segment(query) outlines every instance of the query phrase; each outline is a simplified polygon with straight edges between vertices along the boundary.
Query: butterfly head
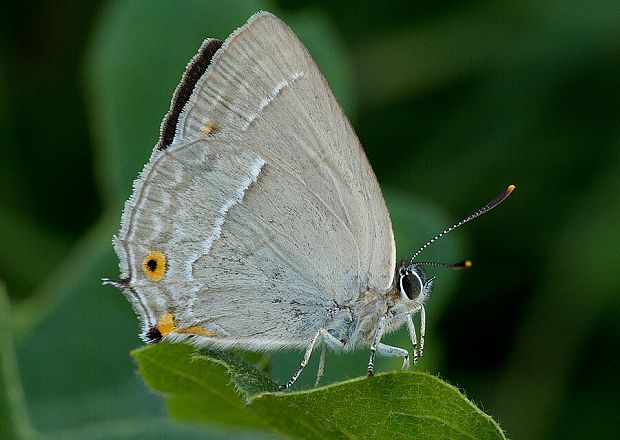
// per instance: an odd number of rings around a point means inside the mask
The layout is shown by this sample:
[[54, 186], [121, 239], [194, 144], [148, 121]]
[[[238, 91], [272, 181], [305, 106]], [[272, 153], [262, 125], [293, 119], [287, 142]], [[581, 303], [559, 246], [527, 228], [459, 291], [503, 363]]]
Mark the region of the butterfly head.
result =
[[406, 305], [408, 309], [414, 310], [419, 308], [423, 305], [430, 295], [432, 288], [434, 277], [428, 278], [420, 265], [415, 263], [409, 264], [403, 260], [398, 269], [397, 279], [401, 302]]
[[415, 261], [419, 254], [436, 241], [455, 229], [489, 211], [501, 203], [511, 194], [515, 187], [514, 185], [510, 185], [491, 201], [470, 215], [433, 237], [422, 246], [414, 253], [409, 262], [403, 261], [397, 266], [396, 288], [399, 293], [399, 300], [401, 305], [408, 311], [414, 311], [422, 308], [429, 296], [432, 288], [434, 277], [428, 278], [422, 268], [424, 266], [431, 266], [454, 269], [462, 269], [469, 268], [473, 265], [470, 260], [454, 263], [424, 262]]

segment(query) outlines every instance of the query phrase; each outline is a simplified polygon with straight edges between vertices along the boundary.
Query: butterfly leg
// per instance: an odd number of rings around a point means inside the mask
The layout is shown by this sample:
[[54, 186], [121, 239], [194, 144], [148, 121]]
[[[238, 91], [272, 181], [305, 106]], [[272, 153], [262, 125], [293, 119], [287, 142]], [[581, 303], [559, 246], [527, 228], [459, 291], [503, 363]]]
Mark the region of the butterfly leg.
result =
[[414, 366], [417, 363], [419, 355], [418, 352], [418, 345], [417, 341], [416, 330], [410, 313], [407, 313], [406, 316], [408, 332], [413, 346], [413, 362]]
[[280, 385], [277, 389], [281, 391], [287, 389], [293, 385], [307, 364], [309, 360], [313, 350], [318, 340], [321, 335], [321, 328], [315, 335], [307, 348], [299, 368], [293, 375], [286, 384]]
[[426, 324], [426, 319], [425, 310], [424, 306], [421, 306], [420, 311], [420, 346], [419, 353], [420, 357], [423, 355], [425, 338]]
[[385, 323], [387, 316], [383, 315], [379, 320], [375, 330], [375, 335], [372, 343], [370, 348], [371, 352], [369, 361], [368, 365], [367, 374], [369, 377], [373, 376], [374, 370], [374, 362], [376, 355], [377, 348], [379, 344], [384, 331]]
[[326, 347], [328, 347], [334, 350], [342, 350], [344, 346], [343, 342], [332, 335], [325, 329], [321, 329], [320, 331], [324, 345], [323, 344], [319, 362], [319, 367], [317, 373], [317, 378], [315, 383], [315, 387], [318, 386], [323, 375], [324, 370]]
[[409, 355], [408, 351], [402, 348], [391, 346], [383, 343], [379, 343], [377, 347], [377, 353], [382, 356], [387, 357], [402, 357], [403, 361], [402, 370], [408, 370], [410, 366]]
[[326, 349], [324, 345], [322, 348], [321, 346], [321, 351], [317, 373], [317, 375], [315, 383], [315, 387], [318, 387], [321, 379], [324, 373], [325, 357]]

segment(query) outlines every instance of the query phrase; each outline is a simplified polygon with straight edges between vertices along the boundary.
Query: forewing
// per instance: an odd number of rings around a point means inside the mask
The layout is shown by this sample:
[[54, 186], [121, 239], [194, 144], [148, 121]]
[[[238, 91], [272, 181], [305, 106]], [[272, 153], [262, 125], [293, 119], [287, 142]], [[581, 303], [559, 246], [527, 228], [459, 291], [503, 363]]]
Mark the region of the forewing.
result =
[[347, 225], [355, 237], [358, 245], [355, 250], [360, 260], [360, 283], [379, 290], [391, 285], [395, 263], [395, 253], [390, 220], [378, 183], [355, 134], [325, 80], [306, 49], [286, 24], [272, 14], [261, 13], [256, 15], [242, 28], [229, 37], [220, 51], [215, 54], [212, 65], [198, 82], [186, 110], [180, 118], [177, 132], [180, 139], [191, 139], [201, 135], [206, 125], [213, 124], [216, 130], [252, 139], [273, 140], [256, 144], [260, 151], [281, 161], [306, 182], [309, 189], [323, 197], [333, 210]]
[[[122, 230], [115, 243], [127, 292], [134, 305], [144, 303], [151, 313], [141, 313], [147, 329], [164, 313], [172, 313], [180, 326], [205, 328], [218, 344], [250, 347], [302, 346], [329, 317], [327, 310], [337, 304], [346, 304], [367, 290], [381, 293], [391, 286], [396, 256], [389, 217], [376, 179], [353, 130], [306, 49], [285, 24], [271, 14], [260, 13], [228, 38], [214, 55], [179, 117], [173, 141], [168, 145], [160, 141], [137, 183], [124, 212]], [[165, 277], [156, 283], [144, 275], [144, 257], [155, 250], [166, 254], [167, 266]]]

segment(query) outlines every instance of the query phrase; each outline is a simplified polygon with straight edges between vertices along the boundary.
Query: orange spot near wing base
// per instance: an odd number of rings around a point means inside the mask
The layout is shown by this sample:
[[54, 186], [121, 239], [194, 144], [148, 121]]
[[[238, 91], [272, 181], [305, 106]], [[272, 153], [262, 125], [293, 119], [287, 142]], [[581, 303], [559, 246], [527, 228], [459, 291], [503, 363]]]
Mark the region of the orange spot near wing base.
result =
[[212, 123], [212, 122], [209, 122], [205, 123], [201, 131], [202, 131], [202, 135], [206, 138], [207, 137], [213, 132], [215, 128], [215, 124]]
[[156, 326], [157, 330], [161, 333], [162, 336], [165, 336], [170, 333], [176, 330], [173, 315], [168, 313], [161, 318]]
[[205, 336], [215, 336], [215, 333], [209, 331], [201, 328], [197, 326], [188, 327], [183, 329], [177, 328], [174, 317], [171, 313], [166, 313], [168, 314], [163, 315], [156, 326], [157, 330], [160, 332], [163, 337], [171, 333], [176, 333], [193, 334]]
[[176, 331], [179, 333], [184, 333], [201, 335], [206, 336], [215, 336], [215, 333], [209, 331], [196, 326], [192, 326], [184, 329], [177, 329]]

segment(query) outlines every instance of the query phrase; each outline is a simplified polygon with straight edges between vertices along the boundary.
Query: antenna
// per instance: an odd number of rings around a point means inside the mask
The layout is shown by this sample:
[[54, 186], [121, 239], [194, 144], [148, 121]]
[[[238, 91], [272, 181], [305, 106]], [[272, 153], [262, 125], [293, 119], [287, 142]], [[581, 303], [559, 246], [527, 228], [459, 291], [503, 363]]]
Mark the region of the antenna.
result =
[[415, 265], [418, 266], [431, 266], [451, 269], [456, 270], [466, 269], [471, 268], [473, 264], [471, 260], [465, 260], [460, 262], [454, 263], [428, 262], [416, 262]]
[[[515, 185], [510, 185], [492, 200], [482, 207], [470, 215], [440, 233], [427, 242], [413, 254], [410, 260], [411, 262], [424, 250], [430, 245], [443, 236], [455, 229], [470, 221], [491, 210], [505, 200], [512, 192], [515, 188]], [[464, 267], [468, 267], [465, 263]], [[450, 267], [450, 265], [446, 265], [444, 266]], [[456, 263], [457, 265], [461, 263]]]

